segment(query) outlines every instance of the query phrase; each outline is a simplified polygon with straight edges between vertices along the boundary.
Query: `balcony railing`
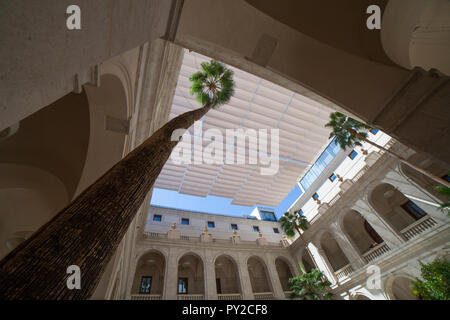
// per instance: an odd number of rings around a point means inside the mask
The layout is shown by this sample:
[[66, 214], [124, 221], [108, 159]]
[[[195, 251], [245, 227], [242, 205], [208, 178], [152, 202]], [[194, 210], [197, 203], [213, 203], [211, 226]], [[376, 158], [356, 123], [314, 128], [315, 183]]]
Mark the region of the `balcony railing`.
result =
[[336, 276], [339, 281], [344, 279], [346, 278], [354, 272], [353, 267], [349, 264], [348, 264], [335, 272]]
[[381, 256], [387, 252], [391, 250], [390, 249], [386, 243], [382, 242], [365, 253], [362, 256], [366, 263], [369, 263], [374, 260]]
[[202, 294], [178, 294], [177, 297], [178, 300], [204, 300], [204, 295]]
[[242, 298], [241, 294], [237, 293], [232, 293], [234, 294], [218, 294], [218, 300], [242, 300]]
[[162, 239], [167, 238], [167, 233], [148, 232], [144, 232], [144, 236], [147, 238], [157, 238]]
[[257, 300], [271, 300], [275, 299], [273, 293], [271, 292], [261, 292], [257, 293], [254, 293], [254, 299]]
[[417, 236], [427, 230], [432, 228], [433, 226], [437, 225], [437, 223], [431, 216], [427, 215], [423, 217], [402, 230], [401, 233], [406, 239], [407, 240], [409, 240]]
[[132, 294], [131, 296], [131, 300], [161, 300], [161, 295], [159, 294]]

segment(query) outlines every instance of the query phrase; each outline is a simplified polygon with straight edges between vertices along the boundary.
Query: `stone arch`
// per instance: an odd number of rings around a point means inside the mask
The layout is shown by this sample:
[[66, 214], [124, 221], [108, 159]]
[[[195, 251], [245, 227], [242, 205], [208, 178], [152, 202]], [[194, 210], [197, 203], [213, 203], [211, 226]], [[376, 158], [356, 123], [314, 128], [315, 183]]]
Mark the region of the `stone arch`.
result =
[[5, 255], [51, 219], [60, 209], [66, 205], [69, 199], [68, 194], [63, 182], [55, 176], [48, 172], [33, 166], [11, 163], [0, 163], [0, 203], [2, 203], [0, 210], [0, 258], [4, 257]]
[[178, 276], [177, 289], [178, 294], [205, 294], [205, 275], [204, 277], [205, 264], [204, 260], [201, 255], [193, 251], [188, 251], [179, 256], [177, 260], [178, 271], [177, 272]]
[[414, 278], [406, 274], [400, 274], [398, 275], [394, 275], [390, 277], [386, 280], [385, 287], [386, 293], [388, 297], [392, 300], [420, 300], [415, 296], [411, 293], [412, 286], [411, 282], [415, 280]]
[[213, 262], [215, 267], [216, 289], [218, 294], [227, 294], [242, 293], [242, 290], [240, 282], [239, 275], [238, 266], [235, 258], [225, 253], [219, 253], [215, 258]]
[[378, 214], [394, 228], [397, 232], [401, 232], [405, 228], [427, 214], [425, 211], [420, 208], [420, 204], [415, 203], [409, 199], [395, 187], [388, 183], [381, 183], [373, 189], [369, 197], [369, 201]]
[[[410, 183], [415, 186], [423, 192], [430, 196], [443, 202], [448, 200], [446, 197], [434, 189], [437, 184], [437, 182], [424, 175], [416, 170], [405, 164], [400, 162], [398, 168], [399, 173]], [[428, 171], [433, 174], [439, 177], [443, 177], [447, 175], [450, 169], [445, 169], [438, 163], [429, 158], [431, 157], [422, 154], [416, 153], [408, 158], [408, 161], [417, 165]]]
[[365, 253], [375, 246], [382, 243], [384, 240], [376, 231], [366, 219], [356, 210], [352, 209], [345, 212], [340, 220], [341, 230], [347, 234], [350, 240], [354, 245], [361, 255]]
[[275, 259], [275, 265], [278, 275], [279, 280], [281, 284], [283, 291], [289, 291], [289, 279], [295, 276], [295, 271], [289, 260], [286, 257], [282, 256], [277, 256]]
[[342, 268], [350, 263], [348, 259], [334, 237], [329, 231], [326, 231], [321, 234], [320, 241], [320, 246], [326, 256], [332, 267], [334, 272], [335, 272]]
[[129, 93], [119, 76], [112, 74], [103, 74], [100, 79], [100, 87], [84, 86], [89, 104], [89, 126], [90, 130], [89, 141], [86, 158], [79, 184], [77, 185], [76, 195], [80, 193], [108, 170], [122, 158], [126, 152], [126, 147], [129, 143], [128, 135], [129, 129], [130, 108], [128, 102]]
[[267, 266], [263, 259], [257, 255], [250, 255], [246, 260], [248, 270], [253, 293], [269, 292], [273, 292], [273, 289], [271, 283]]
[[132, 286], [132, 294], [153, 294], [162, 295], [163, 293], [166, 264], [166, 257], [161, 251], [154, 249], [150, 249], [140, 256], [137, 263], [135, 274]]

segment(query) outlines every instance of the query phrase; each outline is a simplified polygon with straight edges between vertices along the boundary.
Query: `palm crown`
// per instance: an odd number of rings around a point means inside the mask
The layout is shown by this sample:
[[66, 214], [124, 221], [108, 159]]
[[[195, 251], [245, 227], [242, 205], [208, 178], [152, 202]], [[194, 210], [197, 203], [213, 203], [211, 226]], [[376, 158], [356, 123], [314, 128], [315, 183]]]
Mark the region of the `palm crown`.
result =
[[304, 231], [308, 229], [309, 224], [305, 216], [304, 216], [300, 214], [300, 210], [298, 210], [293, 213], [289, 212], [286, 212], [279, 220], [282, 227], [285, 233], [288, 237], [293, 237], [295, 234], [296, 229], [300, 229]]
[[201, 70], [191, 75], [189, 79], [192, 83], [190, 90], [190, 94], [195, 96], [199, 103], [204, 106], [213, 102], [214, 102], [213, 107], [217, 107], [228, 102], [233, 94], [234, 92], [234, 82], [232, 78], [233, 72], [217, 61], [212, 60], [209, 62], [201, 62]]
[[371, 127], [364, 124], [339, 112], [334, 113], [330, 114], [330, 121], [324, 127], [331, 127], [332, 131], [329, 137], [330, 139], [335, 137], [335, 142], [340, 145], [341, 148], [345, 150], [348, 147], [361, 146], [361, 138], [367, 138], [367, 132]]

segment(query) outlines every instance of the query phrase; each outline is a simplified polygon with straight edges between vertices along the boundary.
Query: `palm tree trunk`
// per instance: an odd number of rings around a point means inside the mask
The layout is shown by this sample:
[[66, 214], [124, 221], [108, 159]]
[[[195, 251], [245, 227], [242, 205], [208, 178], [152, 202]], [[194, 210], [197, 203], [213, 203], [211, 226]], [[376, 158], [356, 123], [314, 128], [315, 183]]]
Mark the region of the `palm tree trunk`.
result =
[[[6, 256], [0, 263], [0, 299], [88, 299], [94, 291], [107, 264], [114, 253], [136, 214], [178, 141], [171, 141], [172, 132], [176, 129], [189, 127], [209, 111], [215, 103], [215, 97], [212, 103], [196, 110], [187, 112], [171, 120], [109, 170], [27, 240]], [[78, 265], [81, 271], [81, 289], [68, 290], [66, 283], [68, 276], [66, 272], [69, 265]]]
[[369, 140], [362, 136], [355, 130], [349, 129], [348, 132], [353, 135], [356, 136], [362, 140], [386, 152], [412, 168], [427, 176], [428, 177], [433, 180], [448, 187], [450, 187], [450, 182], [447, 181], [414, 164], [410, 162], [404, 158], [381, 146]]

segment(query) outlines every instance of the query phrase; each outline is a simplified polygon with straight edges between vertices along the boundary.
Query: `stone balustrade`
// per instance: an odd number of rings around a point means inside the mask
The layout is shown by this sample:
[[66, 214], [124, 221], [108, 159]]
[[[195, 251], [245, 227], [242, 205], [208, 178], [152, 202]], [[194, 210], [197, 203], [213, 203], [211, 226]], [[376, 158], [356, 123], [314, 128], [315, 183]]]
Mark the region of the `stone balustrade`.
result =
[[390, 250], [389, 246], [385, 243], [383, 242], [379, 244], [372, 248], [368, 251], [362, 255], [362, 256], [366, 263], [370, 263], [370, 262], [375, 260], [379, 257], [383, 255]]
[[131, 300], [161, 300], [161, 295], [159, 294], [132, 294], [131, 296]]
[[423, 217], [402, 230], [401, 233], [405, 238], [407, 240], [409, 240], [430, 229], [434, 226], [438, 224], [431, 216], [427, 215]]

